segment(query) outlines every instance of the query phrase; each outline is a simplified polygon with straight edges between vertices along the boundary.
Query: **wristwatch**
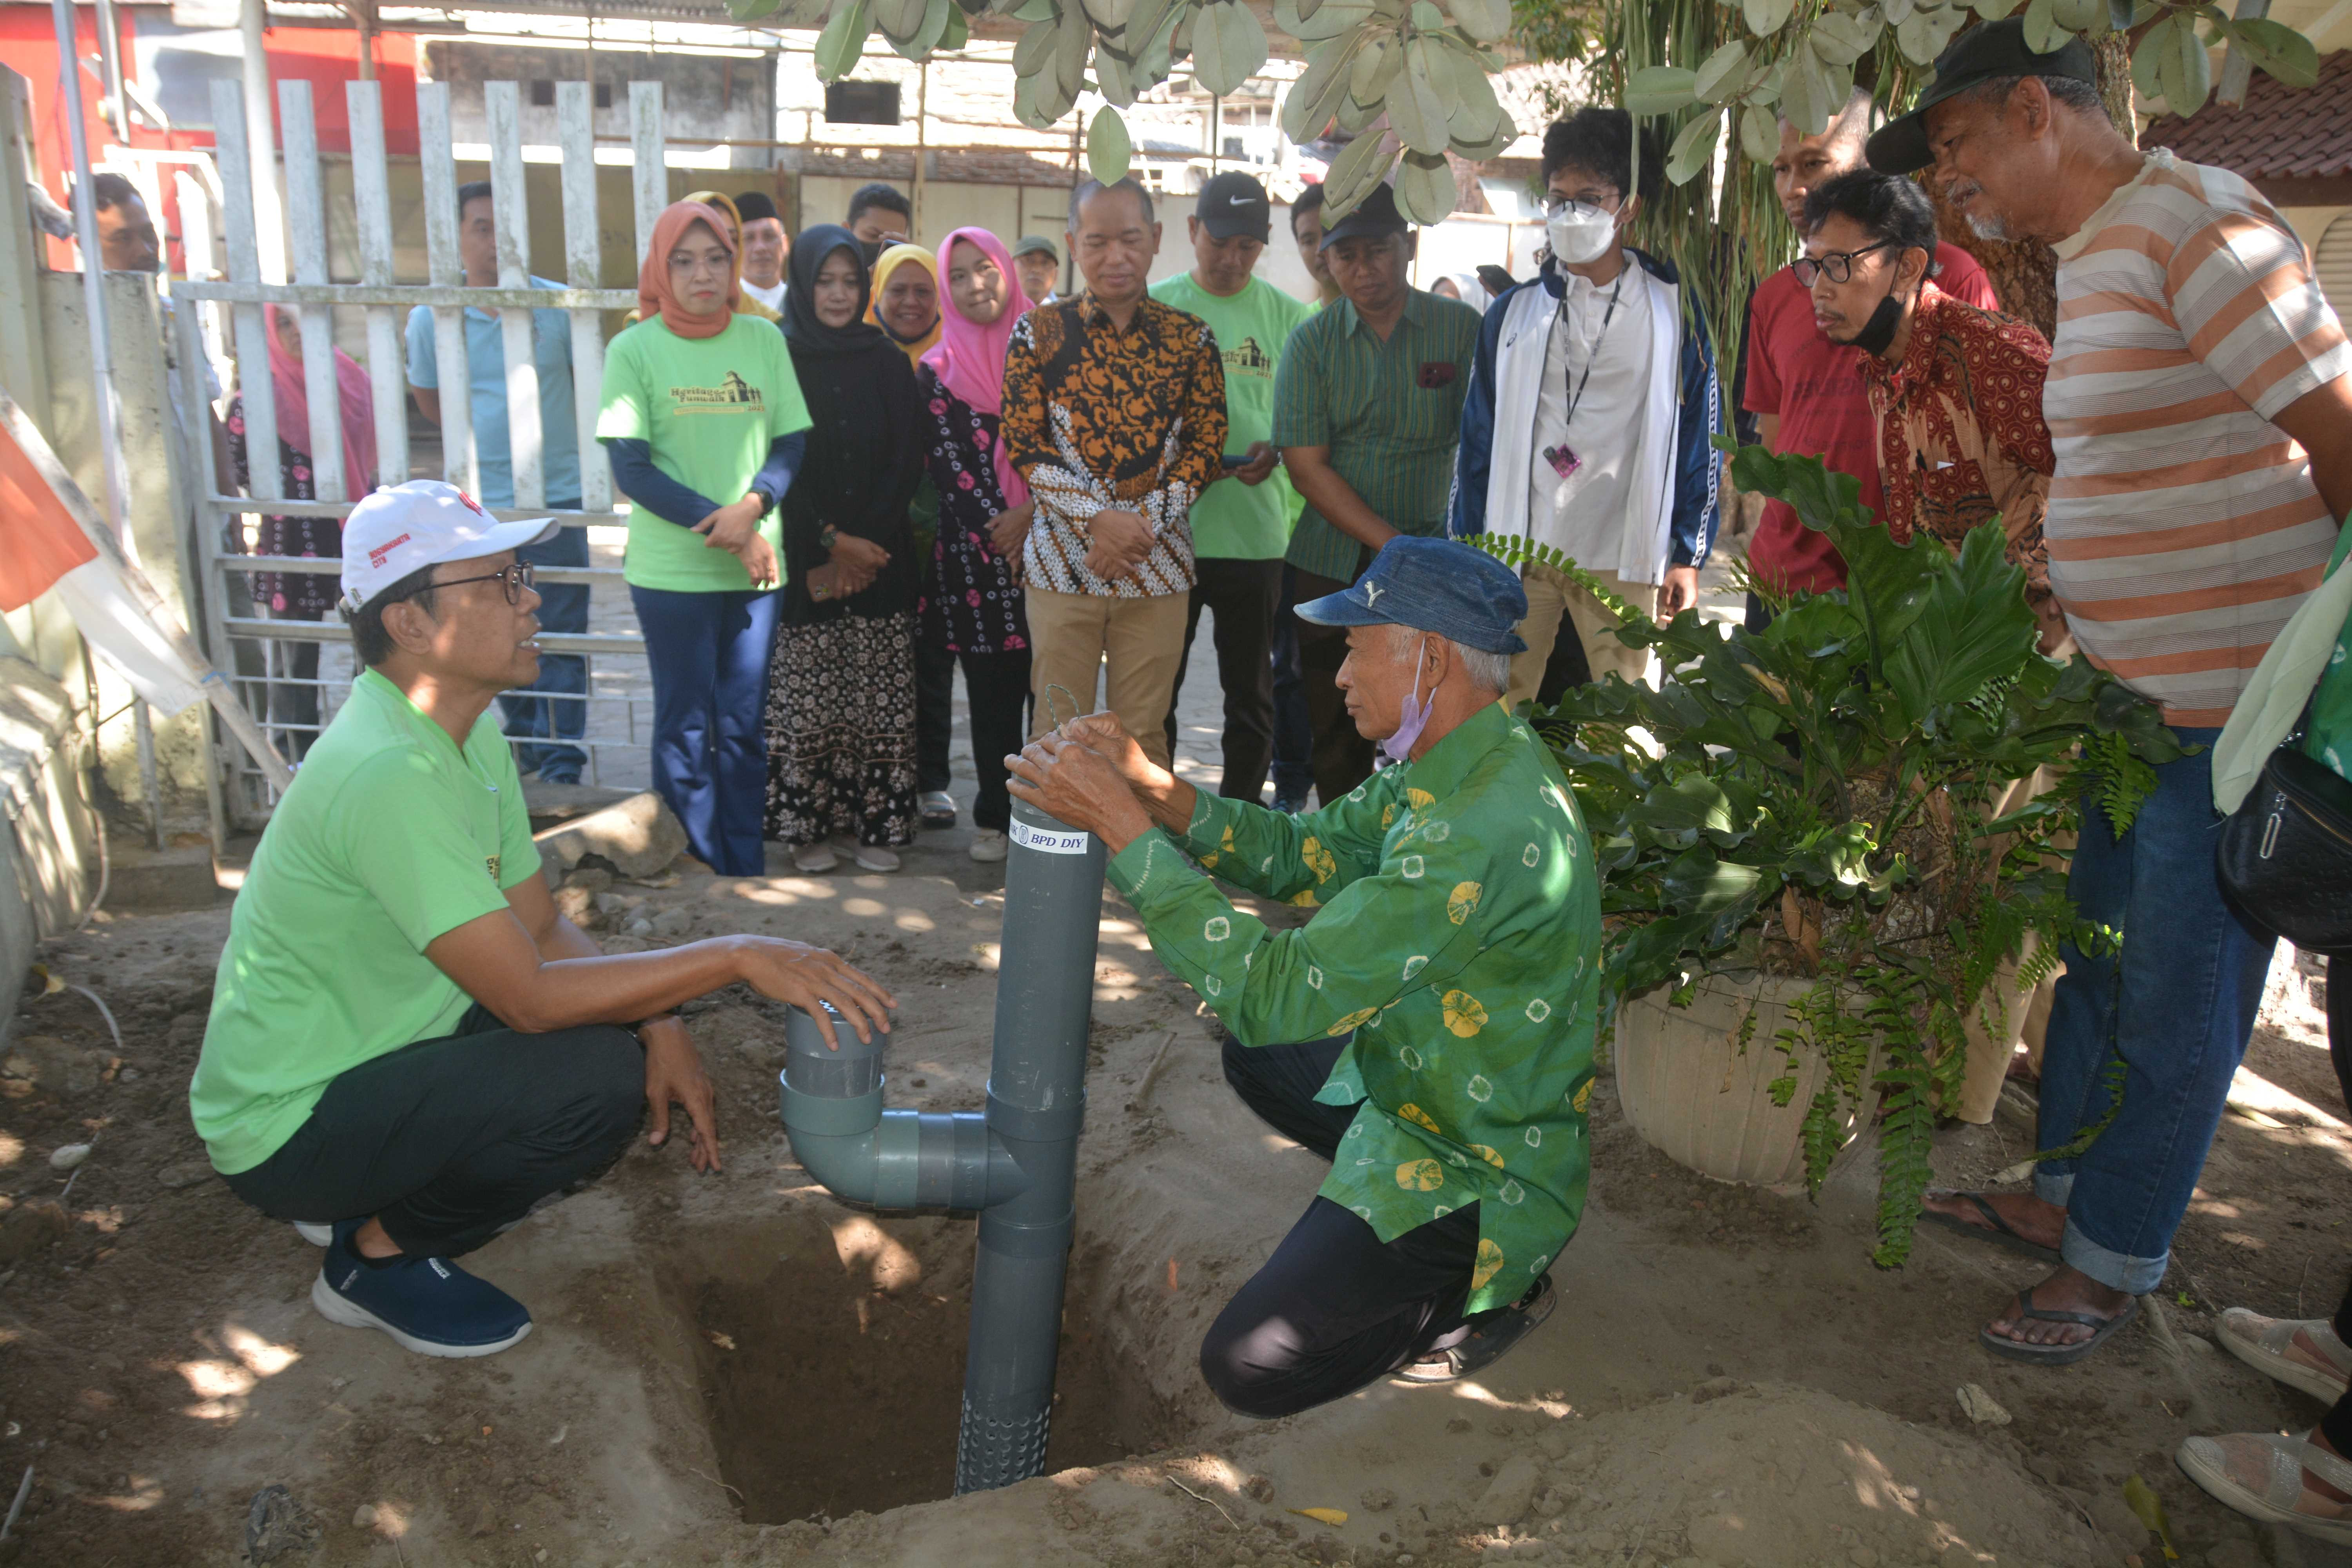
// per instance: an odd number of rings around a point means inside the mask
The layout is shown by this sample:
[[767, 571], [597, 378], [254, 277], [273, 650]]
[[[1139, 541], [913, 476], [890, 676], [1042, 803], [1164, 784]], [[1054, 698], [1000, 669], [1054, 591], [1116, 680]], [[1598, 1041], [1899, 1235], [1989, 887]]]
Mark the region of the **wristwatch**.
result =
[[817, 540], [821, 547], [829, 551], [836, 545], [839, 536], [838, 528], [828, 522], [821, 530]]

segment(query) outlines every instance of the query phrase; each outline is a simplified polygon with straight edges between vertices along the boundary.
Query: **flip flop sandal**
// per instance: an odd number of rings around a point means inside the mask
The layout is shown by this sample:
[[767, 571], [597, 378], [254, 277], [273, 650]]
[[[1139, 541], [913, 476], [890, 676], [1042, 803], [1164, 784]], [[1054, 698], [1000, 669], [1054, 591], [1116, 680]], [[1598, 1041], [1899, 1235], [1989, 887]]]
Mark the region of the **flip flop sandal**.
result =
[[1421, 1384], [1450, 1383], [1470, 1375], [1495, 1362], [1549, 1317], [1558, 1301], [1548, 1272], [1519, 1300], [1507, 1308], [1484, 1314], [1468, 1334], [1455, 1346], [1425, 1355], [1399, 1369], [1393, 1375], [1402, 1380]]
[[1993, 1354], [2008, 1359], [2047, 1365], [2066, 1365], [2083, 1360], [2138, 1315], [2139, 1301], [2136, 1296], [2113, 1316], [2105, 1319], [2093, 1314], [2036, 1308], [2033, 1304], [2032, 1288], [2018, 1292], [2023, 1318], [2045, 1321], [2076, 1323], [2095, 1330], [2090, 1339], [2074, 1343], [2043, 1345], [2032, 1344], [1995, 1335], [1988, 1328], [1979, 1331], [1979, 1343]]
[[2192, 1436], [2185, 1439], [2177, 1453], [2177, 1463], [2192, 1480], [2226, 1506], [2249, 1518], [2284, 1526], [2326, 1542], [2352, 1546], [2352, 1517], [2327, 1519], [2298, 1512], [2296, 1507], [2305, 1494], [2303, 1474], [2305, 1470], [2339, 1489], [2352, 1491], [2352, 1463], [2302, 1438], [2269, 1433], [2241, 1433], [2217, 1436]]
[[1948, 1191], [1931, 1192], [1926, 1196], [1963, 1197], [1972, 1204], [1985, 1223], [1981, 1225], [1937, 1210], [1922, 1210], [1922, 1221], [2054, 1265], [2064, 1261], [2059, 1250], [2031, 1241], [2008, 1225], [1979, 1192]]
[[2273, 1378], [2332, 1405], [2346, 1394], [2348, 1381], [2346, 1372], [2325, 1370], [2293, 1358], [2289, 1352], [2295, 1333], [2308, 1330], [2316, 1341], [2324, 1333], [2329, 1341], [2336, 1339], [2328, 1320], [2282, 1320], [2267, 1318], [2239, 1307], [2224, 1310], [2218, 1324], [2218, 1336], [2223, 1347], [2242, 1360]]

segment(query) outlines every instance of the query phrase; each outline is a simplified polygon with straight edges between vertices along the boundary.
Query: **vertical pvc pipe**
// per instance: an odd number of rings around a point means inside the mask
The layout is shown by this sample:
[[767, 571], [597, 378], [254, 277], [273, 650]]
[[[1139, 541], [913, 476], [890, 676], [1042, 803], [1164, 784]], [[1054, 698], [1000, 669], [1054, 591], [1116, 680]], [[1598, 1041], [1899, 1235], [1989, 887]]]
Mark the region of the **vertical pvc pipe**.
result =
[[981, 1214], [956, 1489], [958, 1494], [1009, 1485], [1042, 1472], [1048, 1434], [1067, 1255], [1073, 1232], [1076, 1150], [1085, 1103], [1084, 1081], [1107, 852], [1102, 843], [1016, 801], [1013, 805], [987, 1124], [1028, 1177], [1024, 1190]]

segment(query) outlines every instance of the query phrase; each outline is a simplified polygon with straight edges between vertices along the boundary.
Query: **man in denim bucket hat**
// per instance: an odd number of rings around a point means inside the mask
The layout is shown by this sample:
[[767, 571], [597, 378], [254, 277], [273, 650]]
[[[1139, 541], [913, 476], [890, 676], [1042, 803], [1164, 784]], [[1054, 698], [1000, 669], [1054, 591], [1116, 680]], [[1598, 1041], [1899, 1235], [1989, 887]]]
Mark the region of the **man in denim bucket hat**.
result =
[[[1549, 1268], [1578, 1224], [1586, 1190], [1601, 925], [1591, 847], [1572, 796], [1547, 747], [1500, 703], [1527, 604], [1516, 573], [1458, 541], [1392, 538], [1355, 585], [1298, 606], [1302, 618], [1345, 629], [1349, 652], [1337, 679], [1360, 734], [1380, 743], [1392, 763], [1326, 808], [1299, 816], [1202, 793], [1149, 761], [1109, 712], [1076, 719], [1011, 760], [1013, 793], [1070, 825], [1102, 836], [1112, 853], [1109, 878], [1138, 911], [1155, 952], [1221, 1018], [1226, 1079], [1268, 1125], [1332, 1163], [1307, 1210], [1207, 1332], [1201, 1363], [1209, 1387], [1236, 1413], [1269, 1419], [1345, 1396], [1384, 1376], [1442, 1384], [1486, 1367], [1540, 1322], [1554, 1304]], [[1207, 875], [1316, 911], [1304, 928], [1276, 931], [1234, 905]]]

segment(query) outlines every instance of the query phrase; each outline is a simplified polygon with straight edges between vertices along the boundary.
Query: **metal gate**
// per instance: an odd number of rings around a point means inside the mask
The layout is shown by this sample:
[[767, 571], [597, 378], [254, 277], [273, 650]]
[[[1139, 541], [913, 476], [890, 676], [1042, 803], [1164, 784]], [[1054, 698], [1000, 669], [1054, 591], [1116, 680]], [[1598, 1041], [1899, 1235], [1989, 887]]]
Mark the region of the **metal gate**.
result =
[[[347, 645], [341, 623], [273, 616], [253, 603], [247, 583], [256, 572], [339, 575], [340, 559], [254, 554], [255, 525], [262, 516], [343, 518], [357, 498], [346, 497], [337, 376], [305, 370], [306, 408], [277, 408], [263, 311], [274, 303], [296, 316], [305, 367], [332, 366], [334, 308], [363, 309], [380, 483], [401, 483], [410, 473], [404, 320], [414, 306], [433, 310], [446, 479], [474, 494], [479, 490], [467, 369], [466, 306], [500, 311], [515, 506], [492, 510], [499, 519], [553, 516], [568, 530], [625, 523], [594, 431], [604, 354], [601, 314], [635, 306], [634, 289], [602, 289], [591, 86], [583, 81], [555, 85], [568, 288], [532, 285], [517, 83], [484, 84], [499, 284], [490, 289], [463, 285], [448, 83], [419, 83], [416, 93], [429, 283], [397, 285], [380, 83], [346, 82], [361, 273], [356, 284], [329, 280], [325, 190], [309, 82], [278, 83], [291, 279], [282, 277], [256, 222], [256, 178], [274, 179], [264, 147], [257, 174], [240, 83], [220, 79], [211, 85], [227, 279], [203, 278], [193, 249], [188, 281], [174, 281], [176, 351], [184, 407], [205, 406], [205, 339], [226, 349], [239, 368], [251, 494], [229, 494], [209, 439], [193, 439], [192, 470], [199, 476], [195, 534], [209, 655], [277, 736], [324, 728], [330, 691], [348, 688], [348, 679], [287, 674], [296, 645]], [[533, 351], [533, 309], [568, 311], [582, 491], [579, 510], [545, 507], [539, 379]], [[586, 779], [601, 783], [604, 750], [645, 747], [636, 708], [650, 701], [638, 679], [619, 694], [598, 694], [596, 659], [644, 659], [644, 640], [633, 632], [541, 634], [542, 648], [588, 658], [587, 731], [576, 743], [588, 756]], [[640, 254], [667, 198], [661, 83], [632, 82], [629, 96], [635, 231]], [[241, 826], [265, 818], [274, 795], [250, 760], [232, 745], [216, 750], [228, 814]], [[280, 428], [306, 431], [316, 500], [287, 500], [276, 457]], [[315, 721], [269, 721], [271, 689], [298, 686], [320, 693]], [[543, 582], [617, 583], [617, 568], [540, 568]], [[597, 708], [622, 708], [621, 735], [597, 734]], [[209, 194], [184, 178], [183, 196]], [[205, 228], [184, 214], [184, 230]]]

